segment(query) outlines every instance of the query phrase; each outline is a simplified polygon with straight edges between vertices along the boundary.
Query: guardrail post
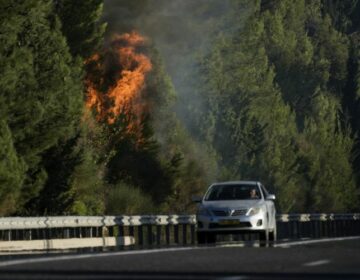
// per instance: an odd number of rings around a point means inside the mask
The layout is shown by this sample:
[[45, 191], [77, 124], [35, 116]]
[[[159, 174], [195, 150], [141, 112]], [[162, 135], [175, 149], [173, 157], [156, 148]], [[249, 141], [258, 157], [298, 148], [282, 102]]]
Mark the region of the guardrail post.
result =
[[147, 226], [147, 243], [150, 245], [152, 245], [153, 241], [152, 243], [153, 240], [151, 239], [153, 239], [152, 236], [152, 226], [153, 225], [149, 224]]
[[341, 220], [337, 220], [337, 227], [338, 231], [336, 232], [338, 232], [338, 236], [340, 237], [343, 236], [343, 229], [342, 222]]
[[134, 226], [129, 226], [129, 235], [133, 237], [135, 237], [134, 228]]
[[280, 239], [284, 238], [284, 225], [282, 224], [285, 224], [281, 221], [277, 221], [277, 229], [278, 239]]
[[342, 237], [346, 235], [346, 221], [342, 220], [339, 221], [341, 230], [340, 233], [340, 237]]
[[111, 226], [109, 227], [108, 228], [108, 236], [113, 237], [114, 235], [114, 228], [115, 227]]
[[170, 224], [168, 224], [165, 226], [165, 230], [166, 244], [169, 245], [170, 245]]
[[290, 221], [286, 223], [286, 236], [287, 238], [291, 238], [292, 236], [292, 222]]
[[179, 244], [179, 225], [177, 224], [175, 225], [174, 226], [174, 242], [177, 244]]
[[345, 231], [347, 236], [351, 235], [351, 226], [349, 222], [350, 222], [347, 218], [345, 221]]
[[12, 239], [12, 237], [11, 230], [7, 230], [6, 233], [6, 239], [7, 241], [11, 241]]
[[298, 221], [292, 221], [291, 224], [291, 234], [292, 238], [293, 238], [297, 239], [298, 237]]
[[191, 244], [195, 244], [195, 226], [196, 225], [192, 224], [191, 223], [190, 228], [191, 234], [190, 232], [191, 240]]
[[182, 224], [182, 242], [183, 244], [187, 244], [187, 226], [186, 224]]
[[354, 227], [354, 220], [349, 220], [349, 227], [350, 235], [354, 235], [355, 234]]
[[124, 226], [120, 225], [118, 227], [119, 234], [117, 235], [122, 236], [124, 236], [125, 235], [124, 230]]
[[337, 235], [337, 233], [336, 220], [331, 220], [331, 229], [332, 237], [336, 237]]
[[302, 222], [300, 221], [296, 221], [295, 224], [295, 235], [297, 239], [300, 239], [302, 236], [302, 230], [301, 232], [302, 226]]
[[161, 244], [162, 226], [160, 225], [156, 225], [156, 244], [159, 245]]
[[309, 221], [305, 221], [307, 222], [304, 222], [304, 237], [310, 237], [311, 235], [311, 225]]
[[339, 237], [343, 235], [343, 230], [342, 225], [340, 220], [336, 220], [337, 232], [337, 236]]
[[318, 221], [319, 236], [320, 238], [323, 237], [324, 237], [323, 224], [324, 222], [321, 220]]
[[138, 239], [139, 245], [143, 245], [143, 227], [144, 226], [140, 225], [136, 228], [138, 229]]
[[317, 238], [321, 238], [322, 236], [322, 222], [323, 221], [320, 220], [316, 221], [317, 234]]
[[30, 229], [31, 230], [27, 230], [26, 235], [26, 240], [32, 240], [32, 230]]
[[328, 220], [324, 221], [324, 233], [325, 237], [329, 237], [329, 231], [330, 233], [329, 228], [329, 222], [331, 222], [327, 219]]
[[311, 222], [313, 223], [313, 236], [311, 237], [315, 238], [319, 238], [320, 237], [319, 232], [319, 222], [315, 220], [316, 221]]
[[349, 235], [349, 230], [348, 232], [349, 229], [348, 224], [348, 220], [346, 219], [347, 220], [343, 220], [344, 235], [345, 236]]
[[88, 235], [91, 239], [93, 236], [93, 229], [94, 228], [90, 227], [88, 229]]

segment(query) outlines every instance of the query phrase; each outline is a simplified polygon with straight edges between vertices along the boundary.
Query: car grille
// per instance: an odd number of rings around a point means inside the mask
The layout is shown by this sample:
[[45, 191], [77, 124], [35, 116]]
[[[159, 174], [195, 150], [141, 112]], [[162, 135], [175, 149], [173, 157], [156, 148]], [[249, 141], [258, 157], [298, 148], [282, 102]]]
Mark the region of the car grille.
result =
[[233, 210], [233, 212], [222, 210], [212, 210], [213, 215], [216, 216], [222, 216], [220, 217], [229, 216], [238, 216], [245, 215], [247, 211], [247, 209], [239, 209], [237, 210]]
[[245, 215], [247, 213], [247, 209], [240, 209], [238, 210], [234, 210], [234, 213], [233, 211], [232, 216], [238, 216]]
[[216, 216], [229, 216], [229, 212], [221, 210], [212, 210], [213, 214]]
[[252, 227], [251, 223], [249, 222], [240, 222], [239, 224], [233, 225], [222, 225], [215, 223], [210, 223], [209, 226], [210, 229], [223, 228], [243, 228]]

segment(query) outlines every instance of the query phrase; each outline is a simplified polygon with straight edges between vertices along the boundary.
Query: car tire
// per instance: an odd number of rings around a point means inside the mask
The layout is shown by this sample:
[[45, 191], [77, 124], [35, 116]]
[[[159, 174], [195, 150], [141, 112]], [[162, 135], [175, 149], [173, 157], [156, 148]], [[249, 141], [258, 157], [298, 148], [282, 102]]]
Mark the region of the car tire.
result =
[[276, 221], [274, 227], [270, 233], [269, 231], [269, 242], [270, 240], [269, 244], [272, 246], [276, 243], [277, 239], [277, 228]]
[[259, 232], [259, 237], [260, 247], [267, 247], [269, 243], [269, 230], [267, 229]]
[[212, 244], [216, 242], [216, 234], [214, 233], [207, 233], [206, 239], [207, 239], [206, 241], [208, 244]]
[[197, 232], [197, 243], [200, 244], [205, 244], [206, 242], [207, 237], [205, 232]]

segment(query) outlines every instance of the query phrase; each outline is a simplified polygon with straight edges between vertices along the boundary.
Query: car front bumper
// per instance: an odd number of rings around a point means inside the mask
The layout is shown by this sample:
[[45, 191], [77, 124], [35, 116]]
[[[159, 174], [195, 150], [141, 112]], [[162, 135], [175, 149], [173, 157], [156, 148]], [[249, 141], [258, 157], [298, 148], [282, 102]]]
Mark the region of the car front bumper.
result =
[[245, 215], [232, 217], [232, 216], [223, 217], [213, 216], [207, 216], [197, 215], [197, 232], [215, 232], [219, 233], [224, 232], [224, 233], [237, 232], [254, 232], [261, 231], [267, 229], [266, 220], [264, 213], [260, 213], [252, 216], [247, 216]]

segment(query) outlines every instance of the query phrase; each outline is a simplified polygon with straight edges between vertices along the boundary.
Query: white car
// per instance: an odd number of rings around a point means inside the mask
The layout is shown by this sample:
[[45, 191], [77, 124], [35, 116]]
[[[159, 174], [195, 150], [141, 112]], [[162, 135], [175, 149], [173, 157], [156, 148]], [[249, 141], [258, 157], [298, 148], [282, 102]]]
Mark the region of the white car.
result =
[[230, 182], [215, 183], [210, 186], [203, 198], [195, 197], [192, 200], [199, 203], [196, 216], [197, 220], [197, 238], [199, 244], [216, 242], [216, 234], [233, 233], [251, 233], [255, 232], [259, 233], [260, 243], [261, 246], [266, 246], [271, 241], [276, 242], [276, 212], [274, 203], [275, 195], [269, 193], [260, 182], [252, 181], [234, 181]]

